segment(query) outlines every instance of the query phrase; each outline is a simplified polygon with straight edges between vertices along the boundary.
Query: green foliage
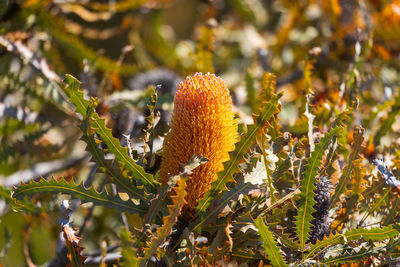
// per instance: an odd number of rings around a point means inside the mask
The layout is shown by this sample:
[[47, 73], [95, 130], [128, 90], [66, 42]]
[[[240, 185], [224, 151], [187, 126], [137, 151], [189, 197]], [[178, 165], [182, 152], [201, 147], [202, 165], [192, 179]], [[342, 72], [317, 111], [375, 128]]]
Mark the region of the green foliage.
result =
[[111, 208], [117, 208], [121, 211], [126, 211], [132, 213], [138, 213], [143, 214], [145, 210], [142, 208], [136, 205], [130, 200], [124, 201], [117, 196], [111, 196], [105, 191], [99, 192], [93, 187], [85, 188], [83, 184], [77, 184], [72, 180], [69, 182], [63, 179], [58, 181], [54, 178], [50, 180], [41, 179], [37, 182], [33, 181], [27, 184], [23, 184], [13, 191], [12, 197], [21, 201], [26, 196], [44, 192], [57, 193], [64, 193], [79, 198], [84, 203], [91, 202], [95, 205], [99, 205]]
[[[145, 172], [143, 168], [134, 162], [134, 160], [128, 155], [128, 151], [126, 147], [121, 147], [119, 140], [112, 136], [111, 130], [105, 126], [105, 120], [99, 117], [97, 113], [92, 113], [90, 121], [90, 127], [99, 135], [101, 140], [106, 144], [109, 151], [114, 154], [121, 164], [123, 169], [131, 172], [134, 178], [142, 181], [145, 185], [150, 185], [154, 188], [155, 187], [153, 177]], [[67, 86], [65, 90], [70, 99], [69, 100], [76, 106], [76, 111], [84, 117], [82, 118], [86, 120], [87, 112], [89, 108], [90, 101], [85, 99], [83, 92], [79, 89], [80, 85], [79, 81], [70, 75], [67, 75], [65, 79]]]
[[316, 188], [314, 184], [317, 182], [317, 175], [322, 158], [329, 145], [331, 142], [332, 138], [336, 137], [339, 135], [342, 128], [338, 126], [334, 128], [321, 139], [320, 143], [317, 144], [309, 159], [308, 160], [304, 174], [304, 176], [301, 181], [300, 190], [300, 203], [298, 207], [298, 214], [296, 218], [296, 228], [302, 250], [305, 250], [305, 245], [309, 237], [311, 225], [311, 220], [313, 219], [312, 214], [316, 210], [312, 207], [316, 204], [315, 198], [316, 194], [315, 192]]
[[175, 187], [178, 180], [182, 178], [186, 178], [190, 175], [193, 170], [199, 166], [208, 162], [208, 159], [202, 157], [193, 155], [187, 164], [184, 166], [182, 171], [177, 175], [169, 177], [169, 181], [166, 185], [159, 188], [159, 192], [157, 197], [151, 201], [148, 211], [145, 216], [145, 221], [144, 219], [145, 224], [152, 224], [155, 217], [158, 212], [163, 209], [163, 204], [169, 192]]
[[277, 245], [272, 233], [268, 230], [267, 226], [263, 222], [261, 217], [258, 217], [255, 222], [256, 225], [259, 232], [260, 238], [263, 243], [263, 246], [265, 250], [266, 255], [268, 255], [268, 258], [271, 262], [272, 266], [288, 266], [286, 262], [284, 261], [283, 256]]
[[[182, 209], [186, 202], [185, 203], [186, 190], [185, 192], [186, 183], [185, 178], [181, 178], [176, 182], [176, 186], [174, 188], [175, 195], [171, 197], [172, 201], [172, 205], [168, 205], [168, 216], [163, 217], [163, 223], [161, 227], [157, 228], [157, 231], [155, 237], [151, 238], [150, 243], [150, 247], [145, 249], [144, 261], [149, 260], [151, 256], [155, 253], [166, 239], [172, 233], [173, 227], [177, 222]], [[147, 265], [144, 262], [142, 266]]]
[[356, 240], [362, 238], [366, 241], [379, 241], [387, 239], [391, 239], [399, 235], [399, 231], [395, 229], [391, 226], [380, 228], [363, 229], [361, 228], [348, 231], [343, 234], [339, 234], [331, 235], [330, 237], [318, 242], [310, 248], [306, 256], [306, 259], [315, 254], [321, 253], [328, 248], [338, 244], [343, 244], [344, 242]]
[[28, 201], [20, 200], [15, 199], [12, 195], [12, 190], [1, 187], [0, 188], [0, 198], [5, 200], [10, 206], [13, 210], [18, 211], [24, 210], [31, 213], [36, 213], [41, 211], [42, 210], [37, 207], [35, 207], [32, 203]]
[[[0, 3], [0, 266], [62, 265], [67, 266], [244, 266], [341, 266], [390, 266], [398, 264], [400, 253], [400, 123], [399, 119], [400, 103], [399, 26], [398, 1], [272, 1], [250, 0], [218, 1], [129, 0], [117, 1], [22, 1]], [[208, 168], [209, 161], [201, 155], [195, 155], [187, 162], [181, 162], [179, 172], [162, 185], [159, 181], [164, 139], [171, 124], [174, 94], [179, 82], [199, 71], [215, 73], [224, 79], [233, 101], [233, 110], [239, 125], [238, 142], [213, 183], [195, 208], [186, 207], [186, 201], [192, 193], [186, 189], [195, 168]], [[72, 197], [67, 212], [64, 205], [66, 197]]]
[[256, 188], [255, 187], [254, 185], [250, 183], [245, 183], [241, 182], [243, 183], [239, 183], [234, 187], [229, 190], [230, 191], [225, 192], [223, 196], [216, 206], [211, 209], [210, 211], [203, 213], [199, 220], [197, 222], [196, 221], [191, 229], [194, 231], [200, 231], [202, 225], [203, 225], [209, 221], [216, 218], [227, 204], [232, 200], [236, 200], [241, 194], [245, 194], [249, 191]]

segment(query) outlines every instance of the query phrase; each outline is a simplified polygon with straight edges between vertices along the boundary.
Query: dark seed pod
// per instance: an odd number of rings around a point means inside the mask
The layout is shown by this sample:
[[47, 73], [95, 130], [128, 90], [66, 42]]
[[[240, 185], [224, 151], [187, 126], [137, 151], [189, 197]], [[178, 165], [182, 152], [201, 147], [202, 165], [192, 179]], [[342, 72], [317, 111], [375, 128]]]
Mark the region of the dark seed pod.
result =
[[317, 240], [322, 240], [324, 236], [329, 236], [329, 226], [328, 217], [330, 201], [330, 181], [325, 175], [319, 178], [320, 182], [315, 184], [316, 188], [315, 192], [316, 194], [315, 198], [316, 203], [314, 206], [315, 212], [312, 214], [315, 219], [310, 222], [314, 225], [310, 228], [312, 229], [310, 241], [314, 244]]

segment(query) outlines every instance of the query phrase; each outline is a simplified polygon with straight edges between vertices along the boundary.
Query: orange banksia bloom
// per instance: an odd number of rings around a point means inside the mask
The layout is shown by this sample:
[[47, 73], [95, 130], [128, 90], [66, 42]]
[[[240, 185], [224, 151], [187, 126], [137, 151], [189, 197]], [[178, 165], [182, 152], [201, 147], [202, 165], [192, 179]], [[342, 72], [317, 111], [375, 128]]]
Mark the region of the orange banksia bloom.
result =
[[160, 173], [161, 183], [166, 184], [168, 180], [168, 174], [174, 175], [178, 173], [180, 164], [186, 164], [193, 154], [200, 155], [209, 159], [207, 163], [196, 168], [193, 172], [188, 180], [186, 189], [187, 195], [186, 199], [188, 208], [194, 208], [198, 202], [210, 188], [212, 183], [217, 179], [217, 173], [223, 170], [223, 162], [229, 160], [229, 152], [234, 150], [238, 135], [237, 128], [237, 123], [232, 110], [232, 101], [227, 88], [223, 80], [213, 74], [206, 74], [196, 73], [193, 77], [189, 76], [185, 81], [181, 82], [175, 95], [174, 102], [174, 109], [171, 124], [171, 130], [165, 140]]

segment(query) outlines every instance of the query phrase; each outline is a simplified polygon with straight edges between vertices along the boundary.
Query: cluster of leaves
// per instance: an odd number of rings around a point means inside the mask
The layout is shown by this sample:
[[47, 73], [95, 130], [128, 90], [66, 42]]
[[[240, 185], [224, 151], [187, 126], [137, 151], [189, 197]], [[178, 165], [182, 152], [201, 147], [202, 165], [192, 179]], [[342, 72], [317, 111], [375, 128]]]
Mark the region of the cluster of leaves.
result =
[[[400, 263], [400, 132], [399, 43], [392, 37], [400, 35], [400, 2], [372, 1], [269, 1], [247, 0], [198, 2], [122, 0], [110, 3], [91, 1], [80, 4], [74, 2], [12, 1], [6, 6], [0, 6], [0, 123], [0, 210], [0, 263], [6, 266], [29, 266], [46, 263], [50, 266], [116, 265], [121, 266], [169, 266], [246, 264], [250, 266], [269, 264], [273, 266], [304, 265], [394, 265]], [[195, 210], [185, 211], [186, 182], [195, 168], [208, 160], [195, 154], [165, 186], [158, 182], [163, 138], [167, 132], [173, 93], [180, 78], [196, 71], [215, 72], [224, 77], [232, 94], [239, 123], [240, 138], [218, 177]]]

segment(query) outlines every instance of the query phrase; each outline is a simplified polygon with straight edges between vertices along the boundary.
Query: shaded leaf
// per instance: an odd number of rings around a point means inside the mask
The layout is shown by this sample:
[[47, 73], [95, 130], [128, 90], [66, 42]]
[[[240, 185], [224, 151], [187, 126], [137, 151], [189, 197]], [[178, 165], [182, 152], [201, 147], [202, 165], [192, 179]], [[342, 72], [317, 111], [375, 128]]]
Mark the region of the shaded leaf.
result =
[[246, 194], [249, 191], [257, 188], [256, 186], [250, 183], [246, 183], [243, 182], [239, 183], [233, 188], [228, 191], [226, 191], [223, 197], [214, 208], [213, 206], [209, 211], [202, 214], [198, 220], [189, 227], [192, 231], [200, 232], [202, 226], [208, 222], [211, 221], [217, 217], [224, 208], [230, 201], [235, 200], [242, 194]]

